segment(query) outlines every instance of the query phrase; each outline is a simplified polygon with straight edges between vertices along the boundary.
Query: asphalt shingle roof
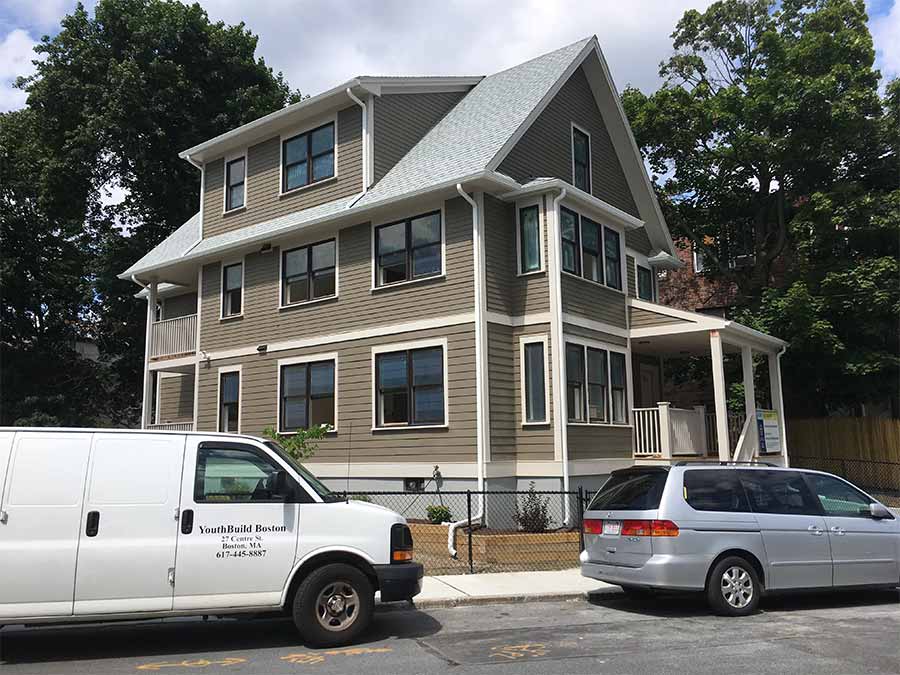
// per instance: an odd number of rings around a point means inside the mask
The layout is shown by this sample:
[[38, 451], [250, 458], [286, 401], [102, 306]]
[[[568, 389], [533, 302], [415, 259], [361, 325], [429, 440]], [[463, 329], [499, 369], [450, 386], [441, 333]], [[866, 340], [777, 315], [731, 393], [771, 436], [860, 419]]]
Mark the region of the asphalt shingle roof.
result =
[[200, 238], [200, 213], [198, 212], [173, 232], [164, 240], [125, 271], [121, 276], [129, 276], [140, 270], [167, 263], [176, 260], [185, 254]]

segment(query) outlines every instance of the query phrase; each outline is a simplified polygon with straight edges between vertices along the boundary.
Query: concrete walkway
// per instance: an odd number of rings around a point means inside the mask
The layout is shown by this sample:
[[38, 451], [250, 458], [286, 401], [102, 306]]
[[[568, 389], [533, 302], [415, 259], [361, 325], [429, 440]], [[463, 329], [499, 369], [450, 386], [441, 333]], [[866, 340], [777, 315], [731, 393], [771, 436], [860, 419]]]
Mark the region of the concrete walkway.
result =
[[493, 573], [460, 575], [425, 576], [422, 591], [414, 600], [415, 607], [426, 608], [505, 602], [544, 601], [573, 599], [586, 597], [589, 593], [612, 586], [608, 584], [581, 576], [580, 569], [556, 571]]

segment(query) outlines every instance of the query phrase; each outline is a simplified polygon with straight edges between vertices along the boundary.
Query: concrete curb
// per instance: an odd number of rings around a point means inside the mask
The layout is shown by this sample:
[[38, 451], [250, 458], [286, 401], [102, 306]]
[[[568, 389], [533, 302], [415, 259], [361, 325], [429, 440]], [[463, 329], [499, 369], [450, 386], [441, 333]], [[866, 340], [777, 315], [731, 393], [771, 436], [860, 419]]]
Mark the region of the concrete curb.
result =
[[497, 595], [491, 596], [467, 596], [455, 598], [435, 599], [429, 599], [418, 601], [413, 601], [412, 606], [416, 609], [429, 609], [496, 604], [516, 604], [534, 602], [551, 602], [581, 600], [586, 600], [599, 592], [603, 592], [602, 589], [590, 591], [532, 594]]

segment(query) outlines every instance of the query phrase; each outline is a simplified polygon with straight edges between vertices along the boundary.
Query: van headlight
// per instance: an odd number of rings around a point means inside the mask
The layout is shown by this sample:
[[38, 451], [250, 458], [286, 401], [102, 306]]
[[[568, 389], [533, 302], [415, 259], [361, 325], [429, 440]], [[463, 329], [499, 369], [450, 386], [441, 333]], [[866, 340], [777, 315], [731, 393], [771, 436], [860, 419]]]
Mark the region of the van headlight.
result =
[[396, 523], [391, 527], [391, 563], [400, 563], [411, 562], [413, 559], [413, 540], [411, 532], [409, 528], [406, 524]]

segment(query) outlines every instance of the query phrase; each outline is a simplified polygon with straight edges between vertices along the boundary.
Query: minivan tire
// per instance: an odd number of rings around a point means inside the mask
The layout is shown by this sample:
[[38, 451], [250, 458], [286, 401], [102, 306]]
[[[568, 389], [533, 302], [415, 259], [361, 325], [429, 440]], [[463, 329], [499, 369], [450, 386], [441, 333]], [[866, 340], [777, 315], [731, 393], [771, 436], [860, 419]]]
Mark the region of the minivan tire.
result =
[[746, 616], [755, 612], [758, 606], [762, 589], [755, 567], [744, 558], [737, 556], [729, 556], [719, 561], [713, 568], [710, 574], [706, 591], [708, 603], [716, 613], [726, 616]]
[[357, 567], [344, 563], [331, 563], [314, 570], [301, 582], [294, 596], [292, 614], [295, 625], [304, 640], [312, 646], [327, 647], [346, 645], [356, 640], [371, 622], [374, 609], [374, 588], [368, 577]]

